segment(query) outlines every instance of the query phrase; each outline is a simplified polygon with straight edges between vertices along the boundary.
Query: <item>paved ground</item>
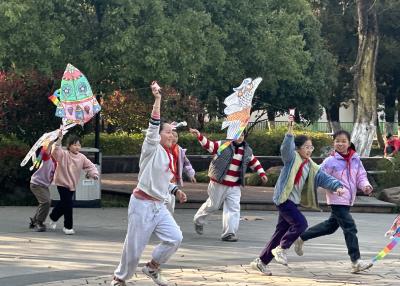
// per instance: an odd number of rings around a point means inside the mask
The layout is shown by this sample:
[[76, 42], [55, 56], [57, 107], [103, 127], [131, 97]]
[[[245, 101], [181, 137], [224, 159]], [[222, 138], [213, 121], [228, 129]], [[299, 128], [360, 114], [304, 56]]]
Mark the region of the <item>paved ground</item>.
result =
[[[349, 274], [350, 266], [341, 231], [329, 236], [311, 241], [305, 246], [305, 256], [298, 258], [291, 249], [289, 253], [289, 267], [285, 267], [272, 262], [270, 267], [274, 275], [270, 277], [262, 276], [248, 267], [249, 262], [256, 257], [273, 232], [277, 217], [276, 212], [262, 211], [243, 211], [239, 233], [240, 241], [236, 243], [228, 243], [218, 240], [221, 228], [220, 213], [213, 216], [202, 237], [193, 233], [192, 218], [195, 210], [187, 209], [178, 209], [175, 215], [184, 235], [183, 245], [164, 269], [165, 277], [174, 285], [208, 286], [259, 285], [379, 285], [400, 285], [400, 250], [396, 248], [384, 260], [380, 261], [368, 272], [359, 275]], [[90, 285], [109, 285], [111, 275], [119, 260], [126, 229], [126, 208], [88, 209], [75, 209], [74, 217], [77, 234], [73, 236], [66, 236], [59, 229], [55, 232], [38, 233], [27, 231], [27, 218], [35, 209], [31, 207], [0, 207], [0, 285], [22, 286], [27, 285], [60, 285], [67, 286]], [[393, 219], [394, 214], [378, 214], [356, 213], [354, 217], [358, 225], [361, 253], [366, 260], [371, 259], [388, 241], [383, 235]], [[310, 226], [328, 217], [329, 213], [305, 212]], [[128, 285], [153, 285], [139, 270]], [[147, 262], [156, 241], [152, 240], [146, 249], [141, 263]]]

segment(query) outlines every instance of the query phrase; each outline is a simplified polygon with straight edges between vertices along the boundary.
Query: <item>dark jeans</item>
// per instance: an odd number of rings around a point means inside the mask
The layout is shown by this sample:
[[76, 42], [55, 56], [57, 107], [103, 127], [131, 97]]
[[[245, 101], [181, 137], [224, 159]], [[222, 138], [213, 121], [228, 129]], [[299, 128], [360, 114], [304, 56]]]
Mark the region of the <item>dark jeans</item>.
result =
[[53, 209], [49, 217], [53, 221], [58, 221], [59, 218], [64, 215], [64, 227], [67, 229], [72, 229], [73, 227], [73, 197], [75, 192], [70, 191], [67, 187], [57, 186], [58, 191], [60, 196], [60, 200], [57, 204]]
[[280, 245], [284, 249], [289, 249], [294, 242], [307, 228], [307, 223], [306, 219], [302, 213], [298, 209], [296, 204], [289, 200], [278, 206], [279, 216], [278, 221], [275, 232], [270, 241], [266, 245], [260, 255], [260, 259], [266, 264], [267, 264], [272, 260], [273, 256], [271, 252], [273, 249]]
[[357, 235], [357, 229], [353, 218], [350, 213], [350, 206], [336, 205], [331, 205], [331, 215], [329, 219], [310, 228], [300, 236], [303, 241], [326, 235], [332, 234], [340, 227], [342, 228], [344, 235], [346, 244], [351, 261], [354, 262], [360, 258], [360, 254], [358, 240]]

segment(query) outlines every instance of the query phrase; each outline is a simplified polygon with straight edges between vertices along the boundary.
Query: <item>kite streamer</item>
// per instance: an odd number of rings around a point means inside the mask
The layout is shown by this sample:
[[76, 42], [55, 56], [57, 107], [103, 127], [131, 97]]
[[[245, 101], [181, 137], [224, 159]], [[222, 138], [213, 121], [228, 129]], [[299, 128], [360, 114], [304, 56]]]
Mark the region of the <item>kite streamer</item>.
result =
[[[400, 233], [396, 233], [393, 238], [391, 242], [385, 246], [385, 248], [380, 251], [372, 260], [373, 263], [384, 258], [388, 253], [392, 251], [395, 246], [399, 243], [400, 239]], [[399, 230], [400, 232], [400, 229]]]

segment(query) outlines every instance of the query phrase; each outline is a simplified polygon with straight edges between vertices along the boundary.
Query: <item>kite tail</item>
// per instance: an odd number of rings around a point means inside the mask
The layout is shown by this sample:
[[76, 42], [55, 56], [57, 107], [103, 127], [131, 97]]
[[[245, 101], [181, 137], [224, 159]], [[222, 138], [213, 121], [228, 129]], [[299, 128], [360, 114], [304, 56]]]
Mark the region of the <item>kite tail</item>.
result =
[[397, 233], [390, 243], [385, 246], [385, 248], [380, 251], [372, 260], [373, 264], [374, 263], [379, 260], [383, 259], [388, 253], [392, 251], [395, 246], [397, 245], [400, 240], [400, 233]]
[[217, 151], [217, 154], [220, 155], [222, 151], [228, 147], [231, 143], [233, 141], [229, 140], [225, 142], [221, 145], [220, 146]]
[[244, 127], [240, 127], [239, 131], [237, 132], [232, 140], [229, 140], [224, 143], [218, 148], [217, 153], [219, 155], [220, 155], [222, 151], [228, 147], [231, 143], [233, 141], [238, 139], [241, 135], [245, 128], [245, 125]]

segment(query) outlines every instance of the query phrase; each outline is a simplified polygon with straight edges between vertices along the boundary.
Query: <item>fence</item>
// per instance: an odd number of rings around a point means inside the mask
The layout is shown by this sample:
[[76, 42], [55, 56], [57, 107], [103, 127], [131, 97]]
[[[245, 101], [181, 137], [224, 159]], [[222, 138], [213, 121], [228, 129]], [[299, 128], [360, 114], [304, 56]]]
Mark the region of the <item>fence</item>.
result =
[[[332, 133], [332, 131], [330, 127], [328, 122], [315, 122], [303, 127], [307, 130], [326, 133]], [[354, 122], [340, 122], [341, 128], [347, 131], [352, 132], [354, 126]], [[261, 121], [263, 122], [258, 122], [254, 128], [254, 130], [264, 130], [268, 129], [268, 122], [266, 121]], [[275, 126], [278, 127], [283, 127], [287, 126], [287, 121], [275, 121]], [[383, 132], [384, 128], [385, 122], [380, 122], [380, 128]], [[398, 130], [398, 126], [399, 125], [395, 124], [394, 129], [394, 134], [397, 134]]]

